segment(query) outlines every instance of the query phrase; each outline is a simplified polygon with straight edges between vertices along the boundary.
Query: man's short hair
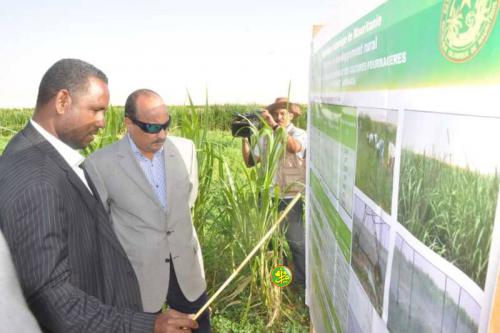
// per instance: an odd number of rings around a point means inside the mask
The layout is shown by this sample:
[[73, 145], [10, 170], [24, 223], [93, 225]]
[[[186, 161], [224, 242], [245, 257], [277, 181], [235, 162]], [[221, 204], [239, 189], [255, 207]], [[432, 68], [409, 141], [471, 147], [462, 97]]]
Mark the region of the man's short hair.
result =
[[61, 90], [64, 89], [68, 90], [72, 94], [76, 94], [85, 90], [88, 85], [88, 79], [91, 77], [95, 77], [108, 84], [108, 79], [104, 73], [93, 65], [78, 59], [61, 59], [52, 65], [43, 76], [41, 81], [39, 87], [36, 105], [37, 108], [43, 106]]
[[136, 102], [139, 96], [144, 95], [146, 95], [151, 96], [151, 95], [160, 97], [159, 94], [154, 91], [150, 89], [138, 89], [130, 94], [127, 99], [124, 107], [125, 117], [136, 119], [137, 111], [137, 104]]

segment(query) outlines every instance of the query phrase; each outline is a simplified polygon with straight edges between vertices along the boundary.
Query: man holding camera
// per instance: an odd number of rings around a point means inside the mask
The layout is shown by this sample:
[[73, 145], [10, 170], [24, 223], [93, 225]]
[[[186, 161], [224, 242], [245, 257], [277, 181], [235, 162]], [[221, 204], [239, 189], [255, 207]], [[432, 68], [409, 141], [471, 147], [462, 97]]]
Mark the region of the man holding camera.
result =
[[[291, 120], [293, 116], [291, 112], [301, 108], [296, 104], [288, 102], [288, 99], [282, 98], [277, 98], [275, 102], [267, 107], [260, 115], [275, 132], [281, 127], [287, 132], [286, 143], [286, 148], [283, 156], [280, 160], [277, 172], [274, 179], [274, 184], [279, 186], [281, 195], [280, 198], [279, 210], [283, 211], [291, 201], [294, 195], [299, 192], [304, 193], [305, 175], [305, 159], [307, 138], [306, 131], [296, 127], [292, 124]], [[286, 238], [291, 249], [295, 268], [294, 273], [294, 279], [300, 286], [305, 287], [305, 235], [303, 219], [303, 200], [301, 199], [293, 208], [289, 213], [285, 221], [286, 234]], [[242, 138], [242, 154], [247, 167], [251, 167], [260, 162], [260, 158], [263, 154], [260, 149], [265, 149], [265, 144], [256, 145], [252, 151], [248, 137]]]

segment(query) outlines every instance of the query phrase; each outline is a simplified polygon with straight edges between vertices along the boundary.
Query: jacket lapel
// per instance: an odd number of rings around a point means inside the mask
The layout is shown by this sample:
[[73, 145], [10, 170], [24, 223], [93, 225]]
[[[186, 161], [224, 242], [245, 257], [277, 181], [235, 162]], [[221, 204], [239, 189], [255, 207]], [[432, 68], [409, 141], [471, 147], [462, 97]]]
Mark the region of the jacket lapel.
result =
[[[64, 159], [57, 151], [38, 131], [30, 124], [24, 129], [26, 138], [50, 156], [53, 161], [64, 171], [69, 182], [79, 194], [82, 200], [95, 218], [96, 219], [97, 229], [107, 238], [109, 243], [124, 256], [127, 257], [114, 232], [108, 216], [104, 209], [101, 202], [98, 197], [93, 196], [85, 185]], [[89, 177], [87, 180], [92, 191], [98, 195], [97, 191]]]
[[29, 123], [25, 128], [24, 133], [27, 139], [35, 146], [37, 146], [47, 154], [48, 154], [53, 161], [65, 172], [68, 180], [78, 192], [89, 210], [94, 211], [95, 209], [95, 199], [78, 176], [54, 147]]
[[175, 199], [177, 197], [175, 192], [175, 188], [180, 178], [183, 173], [178, 171], [178, 167], [183, 165], [182, 158], [177, 148], [171, 140], [167, 136], [164, 146], [165, 168], [166, 187], [167, 205], [166, 210], [168, 216], [171, 209], [176, 204]]
[[92, 195], [82, 181], [69, 166], [65, 170], [68, 180], [79, 193], [83, 201], [90, 211], [95, 212], [96, 209], [98, 209], [97, 205], [99, 202], [96, 197]]
[[140, 189], [157, 204], [160, 205], [160, 203], [157, 198], [149, 182], [139, 164], [133, 154], [132, 150], [128, 141], [130, 139], [126, 136], [119, 141], [118, 147], [118, 151], [117, 155], [120, 166], [129, 177], [133, 181], [134, 181], [139, 188]]
[[67, 171], [68, 179], [77, 190], [94, 217], [96, 221], [98, 232], [105, 237], [108, 241], [122, 256], [127, 257], [127, 256], [116, 235], [112, 227], [111, 218], [106, 212], [101, 201], [97, 190], [90, 177], [86, 177], [88, 184], [95, 196], [93, 196], [75, 173], [71, 170]]

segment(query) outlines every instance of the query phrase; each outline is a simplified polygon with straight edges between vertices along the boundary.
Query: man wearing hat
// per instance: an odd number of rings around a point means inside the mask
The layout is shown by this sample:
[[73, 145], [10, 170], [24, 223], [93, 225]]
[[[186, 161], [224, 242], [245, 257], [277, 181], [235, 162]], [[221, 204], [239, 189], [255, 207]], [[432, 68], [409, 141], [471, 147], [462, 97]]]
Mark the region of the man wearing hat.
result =
[[[300, 108], [297, 104], [289, 102], [287, 98], [279, 97], [261, 113], [262, 117], [274, 131], [282, 128], [287, 132], [286, 144], [286, 148], [283, 156], [280, 160], [279, 165], [274, 180], [274, 185], [278, 185], [280, 190], [280, 198], [279, 211], [284, 210], [298, 192], [304, 194], [305, 174], [306, 168], [305, 161], [307, 138], [306, 131], [294, 126], [291, 121], [292, 118], [301, 114]], [[301, 199], [293, 208], [289, 213], [285, 221], [286, 234], [285, 235], [293, 256], [294, 269], [294, 279], [300, 286], [305, 287], [305, 236], [303, 216], [303, 200]], [[242, 154], [247, 167], [251, 167], [260, 161], [260, 156], [262, 156], [260, 149], [266, 149], [266, 144], [257, 144], [252, 151], [248, 138], [242, 138]]]
[[302, 113], [301, 109], [299, 105], [295, 103], [289, 103], [288, 98], [286, 97], [279, 97], [275, 99], [275, 104], [278, 103], [287, 103], [289, 104], [288, 109], [290, 117], [290, 121], [292, 121], [302, 115]]

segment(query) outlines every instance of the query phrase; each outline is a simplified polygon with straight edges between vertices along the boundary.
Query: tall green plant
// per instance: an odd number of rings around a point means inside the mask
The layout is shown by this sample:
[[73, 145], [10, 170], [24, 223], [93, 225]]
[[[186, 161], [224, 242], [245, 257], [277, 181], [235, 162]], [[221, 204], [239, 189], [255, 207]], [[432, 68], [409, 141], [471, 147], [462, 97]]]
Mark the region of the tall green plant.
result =
[[472, 170], [451, 165], [424, 154], [417, 154], [407, 150], [403, 150], [401, 160], [400, 192], [399, 197], [398, 220], [419, 239], [434, 251], [453, 263], [473, 279], [478, 285], [483, 286], [486, 276], [498, 191], [500, 180], [497, 173], [484, 175]]
[[24, 108], [22, 109], [0, 109], [0, 137], [9, 137], [16, 133], [24, 127], [32, 116], [33, 112], [33, 109]]
[[220, 157], [213, 144], [207, 140], [209, 125], [211, 116], [207, 95], [204, 108], [198, 112], [188, 91], [189, 106], [182, 112], [177, 112], [179, 120], [175, 129], [181, 136], [192, 140], [197, 148], [197, 155], [199, 166], [199, 183], [198, 194], [193, 213], [193, 218], [195, 227], [200, 228], [200, 224], [207, 220], [207, 214], [209, 214], [211, 201], [210, 191], [212, 187], [212, 181], [214, 178], [214, 166], [216, 162]]
[[[251, 169], [242, 168], [242, 178], [238, 183], [226, 163], [222, 163], [220, 172], [224, 175], [223, 186], [223, 194], [228, 212], [236, 245], [231, 248], [233, 258], [244, 258], [271, 227], [277, 216], [279, 201], [274, 198], [279, 198], [279, 189], [273, 185], [279, 162], [283, 155], [285, 147], [286, 133], [282, 128], [275, 133], [266, 126], [259, 132], [254, 128], [256, 134], [253, 138], [252, 151], [257, 145], [260, 152], [261, 162]], [[237, 285], [248, 285], [249, 291], [242, 320], [247, 320], [250, 309], [254, 309], [256, 303], [261, 302], [267, 313], [268, 322], [267, 326], [272, 327], [275, 320], [280, 318], [285, 308], [281, 306], [282, 300], [282, 290], [270, 284], [271, 269], [282, 263], [284, 239], [282, 234], [277, 233], [272, 240], [273, 246], [264, 245], [262, 250], [252, 263], [247, 274], [252, 277], [249, 281], [245, 275], [240, 276]], [[234, 297], [234, 292], [230, 295]]]
[[[218, 265], [216, 269], [208, 270], [208, 279], [216, 285], [211, 286], [215, 290], [243, 260], [268, 230], [276, 219], [279, 202], [273, 198], [279, 198], [279, 189], [272, 186], [280, 159], [284, 154], [286, 135], [284, 128], [274, 132], [267, 126], [259, 131], [253, 127], [254, 135], [252, 147], [259, 146], [262, 161], [256, 167], [249, 169], [243, 166], [243, 158], [236, 163], [227, 158], [225, 148], [208, 139], [208, 128], [213, 116], [207, 100], [203, 109], [196, 108], [190, 97], [188, 109], [175, 114], [179, 121], [175, 131], [181, 135], [194, 141], [198, 149], [200, 184], [198, 197], [193, 213], [195, 223], [202, 245], [212, 244], [204, 252], [206, 268]], [[271, 240], [273, 246], [266, 244], [249, 266], [237, 278], [217, 302], [223, 309], [239, 304], [242, 308], [239, 321], [245, 322], [257, 312], [267, 317], [267, 324], [271, 332], [277, 326], [283, 316], [294, 321], [293, 307], [282, 306], [283, 294], [281, 289], [271, 285], [270, 276], [272, 268], [282, 263], [284, 244], [284, 236], [279, 233]], [[221, 262], [227, 263], [226, 267]]]
[[[209, 105], [207, 100], [203, 107], [194, 105], [190, 99], [189, 105], [169, 107], [169, 111], [173, 118], [172, 134], [192, 139], [197, 147], [199, 167], [199, 195], [193, 211], [193, 218], [202, 247], [209, 295], [217, 289], [241, 262], [269, 227], [276, 217], [276, 203], [271, 198], [279, 193], [271, 193], [272, 172], [272, 160], [278, 157], [270, 157], [268, 162], [251, 169], [245, 167], [237, 144], [227, 131], [212, 131], [216, 129], [228, 129], [233, 111], [242, 113], [255, 109], [255, 105]], [[239, 332], [304, 332], [308, 318], [305, 308], [299, 301], [289, 299], [293, 294], [270, 285], [269, 272], [273, 267], [281, 262], [283, 248], [287, 246], [282, 236], [278, 234], [273, 239], [271, 248], [265, 245], [262, 250], [241, 275], [214, 304], [213, 316], [214, 330], [226, 333], [227, 321]], [[122, 137], [125, 131], [123, 124], [123, 107], [114, 106], [106, 113], [106, 129], [101, 130], [93, 143], [84, 153], [88, 154]], [[0, 126], [7, 120], [9, 129], [21, 129], [31, 116], [32, 110], [22, 110], [22, 115], [0, 114]], [[281, 129], [275, 137], [269, 128], [265, 128], [259, 135], [270, 137], [271, 147], [278, 143], [280, 135], [284, 134]], [[277, 155], [279, 148], [269, 150], [271, 155]], [[270, 327], [265, 329], [264, 319]], [[3, 145], [0, 140], [0, 152]]]

